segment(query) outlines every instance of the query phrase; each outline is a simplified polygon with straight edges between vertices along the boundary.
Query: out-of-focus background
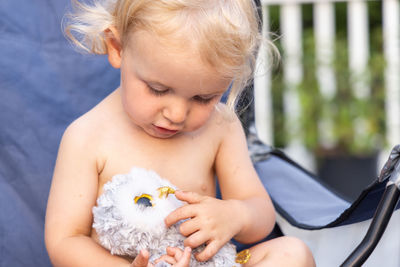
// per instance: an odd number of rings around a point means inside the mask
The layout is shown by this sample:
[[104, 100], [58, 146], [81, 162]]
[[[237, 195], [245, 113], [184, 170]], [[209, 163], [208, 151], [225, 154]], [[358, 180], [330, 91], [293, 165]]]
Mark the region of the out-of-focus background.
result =
[[400, 142], [400, 20], [398, 0], [349, 0], [345, 1], [325, 0], [263, 0], [264, 32], [265, 36], [274, 41], [281, 54], [280, 63], [272, 68], [267, 64], [272, 60], [264, 48], [260, 51], [255, 86], [255, 96], [256, 124], [259, 137], [265, 142], [281, 149], [308, 170], [319, 175], [320, 179], [331, 186], [346, 198], [351, 200], [356, 198], [362, 188], [369, 184], [377, 175], [391, 148]]

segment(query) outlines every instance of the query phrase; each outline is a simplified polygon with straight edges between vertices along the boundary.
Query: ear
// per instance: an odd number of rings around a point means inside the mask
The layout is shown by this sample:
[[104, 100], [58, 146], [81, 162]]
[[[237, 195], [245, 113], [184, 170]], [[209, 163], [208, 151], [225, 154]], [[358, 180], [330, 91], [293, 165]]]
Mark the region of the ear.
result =
[[118, 32], [116, 28], [112, 26], [106, 30], [105, 30], [108, 59], [111, 65], [115, 68], [120, 68], [121, 64], [121, 54], [122, 50], [119, 33]]

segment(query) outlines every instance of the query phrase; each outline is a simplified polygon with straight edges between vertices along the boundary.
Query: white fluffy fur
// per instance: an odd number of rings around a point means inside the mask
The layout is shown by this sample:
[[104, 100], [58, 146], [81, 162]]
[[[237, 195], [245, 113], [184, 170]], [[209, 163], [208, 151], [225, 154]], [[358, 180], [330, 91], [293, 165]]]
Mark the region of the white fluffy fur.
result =
[[[175, 209], [183, 205], [181, 201], [177, 200], [174, 195], [170, 195], [166, 198], [159, 198], [157, 189], [163, 186], [167, 186], [176, 189], [176, 187], [164, 179], [160, 178], [158, 174], [153, 171], [137, 168], [133, 168], [129, 174], [114, 176], [112, 180], [104, 185], [104, 193], [97, 199], [97, 205], [93, 209], [94, 221], [93, 226], [96, 230], [101, 244], [113, 254], [134, 257], [138, 254], [141, 249], [147, 249], [150, 253], [150, 260], [153, 261], [166, 253], [166, 249], [168, 246], [184, 248], [183, 242], [184, 238], [179, 232], [179, 222], [167, 229], [164, 223], [164, 218]], [[234, 244], [228, 243], [211, 259], [206, 262], [198, 262], [192, 255], [190, 266], [241, 266], [235, 262], [236, 251]], [[153, 198], [153, 207], [144, 207], [139, 205], [134, 202], [134, 198], [143, 194], [150, 194]], [[201, 247], [194, 250], [193, 254], [199, 251], [205, 247]], [[162, 263], [156, 266], [170, 266], [170, 264]]]

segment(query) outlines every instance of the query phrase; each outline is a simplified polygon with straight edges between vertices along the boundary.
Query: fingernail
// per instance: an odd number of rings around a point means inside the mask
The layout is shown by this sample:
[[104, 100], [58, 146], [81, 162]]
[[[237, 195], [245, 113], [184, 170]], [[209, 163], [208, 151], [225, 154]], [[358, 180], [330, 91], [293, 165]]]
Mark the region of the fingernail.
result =
[[146, 256], [147, 251], [145, 249], [141, 249], [143, 250], [140, 250], [140, 254], [144, 257]]

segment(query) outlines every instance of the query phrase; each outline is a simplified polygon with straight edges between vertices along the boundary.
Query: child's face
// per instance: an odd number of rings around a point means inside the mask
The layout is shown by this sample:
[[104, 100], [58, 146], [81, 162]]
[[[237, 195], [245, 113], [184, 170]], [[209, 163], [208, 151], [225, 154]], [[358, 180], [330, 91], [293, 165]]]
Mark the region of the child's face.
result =
[[199, 56], [189, 49], [172, 49], [160, 43], [156, 37], [146, 32], [142, 31], [133, 34], [129, 40], [129, 44], [124, 48], [121, 54], [121, 90], [124, 109], [132, 121], [149, 135], [159, 138], [168, 138], [185, 133], [195, 131], [203, 126], [210, 117], [221, 97], [230, 84], [230, 80], [223, 78], [201, 61]]

